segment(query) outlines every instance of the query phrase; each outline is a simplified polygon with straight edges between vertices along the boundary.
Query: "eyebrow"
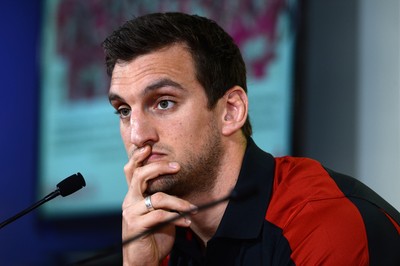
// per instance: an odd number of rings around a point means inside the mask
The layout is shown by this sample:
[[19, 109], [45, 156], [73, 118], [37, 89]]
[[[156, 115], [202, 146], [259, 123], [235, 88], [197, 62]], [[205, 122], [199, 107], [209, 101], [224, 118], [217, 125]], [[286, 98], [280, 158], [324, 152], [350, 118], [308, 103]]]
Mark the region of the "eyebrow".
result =
[[[157, 80], [145, 87], [145, 88], [142, 94], [145, 95], [151, 93], [151, 92], [161, 88], [169, 86], [169, 87], [173, 87], [182, 90], [184, 90], [184, 88], [178, 83], [168, 78], [163, 78], [158, 80]], [[124, 99], [117, 94], [113, 93], [109, 93], [109, 96], [108, 96], [110, 104], [113, 101], [120, 101], [125, 102]]]
[[183, 87], [178, 83], [168, 78], [164, 78], [157, 80], [151, 84], [146, 87], [143, 93], [143, 94], [147, 94], [150, 93], [150, 92], [163, 87], [167, 87], [167, 86], [176, 88], [184, 90], [183, 89]]
[[109, 93], [108, 98], [110, 103], [113, 103], [111, 102], [116, 101], [124, 102], [126, 101], [117, 94], [113, 93]]

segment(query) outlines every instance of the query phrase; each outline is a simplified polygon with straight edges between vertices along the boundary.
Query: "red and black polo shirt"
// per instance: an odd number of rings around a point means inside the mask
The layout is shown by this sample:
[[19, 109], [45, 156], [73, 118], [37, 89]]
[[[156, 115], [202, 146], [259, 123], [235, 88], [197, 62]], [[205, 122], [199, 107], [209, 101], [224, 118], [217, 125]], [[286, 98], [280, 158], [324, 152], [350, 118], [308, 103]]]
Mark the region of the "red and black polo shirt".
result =
[[209, 241], [205, 250], [200, 247], [195, 236], [189, 229], [177, 228], [176, 240], [172, 251], [168, 258], [168, 265], [346, 265], [400, 265], [400, 213], [369, 188], [354, 178], [337, 173], [325, 168], [319, 162], [305, 158], [283, 157], [275, 158], [258, 148], [250, 138], [240, 173], [235, 189], [251, 186], [257, 187], [256, 193], [236, 201], [230, 201], [214, 237]]

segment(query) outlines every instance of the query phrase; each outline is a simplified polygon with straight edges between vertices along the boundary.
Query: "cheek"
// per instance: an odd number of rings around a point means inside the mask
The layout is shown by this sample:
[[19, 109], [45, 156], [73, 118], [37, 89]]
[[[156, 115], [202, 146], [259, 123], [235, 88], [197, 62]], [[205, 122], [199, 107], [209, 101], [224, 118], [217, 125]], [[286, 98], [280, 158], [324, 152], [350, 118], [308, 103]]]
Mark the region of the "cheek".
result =
[[210, 117], [202, 115], [198, 117], [188, 117], [177, 124], [177, 129], [175, 130], [176, 134], [177, 141], [186, 140], [190, 146], [202, 141], [206, 132], [210, 130]]
[[192, 129], [192, 122], [186, 118], [185, 119], [181, 119], [173, 121], [169, 121], [168, 125], [163, 125], [165, 126], [159, 129], [160, 138], [160, 142], [165, 144], [169, 146], [175, 150], [175, 152], [180, 153], [179, 151], [183, 150], [186, 151], [190, 146], [193, 147], [193, 141], [196, 137]]
[[160, 125], [158, 132], [159, 132], [161, 138], [166, 138], [179, 141], [180, 140], [186, 135], [187, 128], [186, 127], [186, 123], [182, 121], [185, 121], [183, 120], [179, 120], [177, 121], [170, 121], [166, 124]]

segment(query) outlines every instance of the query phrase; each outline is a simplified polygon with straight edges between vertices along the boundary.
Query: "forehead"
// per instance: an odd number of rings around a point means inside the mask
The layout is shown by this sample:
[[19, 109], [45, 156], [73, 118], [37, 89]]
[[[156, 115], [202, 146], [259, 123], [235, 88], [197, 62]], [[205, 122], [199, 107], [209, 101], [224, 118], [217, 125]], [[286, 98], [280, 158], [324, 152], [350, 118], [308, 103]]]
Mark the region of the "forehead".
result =
[[193, 59], [186, 46], [179, 44], [175, 44], [145, 55], [139, 56], [133, 60], [128, 62], [117, 62], [112, 73], [110, 93], [121, 90], [126, 87], [136, 86], [141, 87], [152, 82], [156, 79], [170, 79], [184, 87], [190, 83], [197, 82]]

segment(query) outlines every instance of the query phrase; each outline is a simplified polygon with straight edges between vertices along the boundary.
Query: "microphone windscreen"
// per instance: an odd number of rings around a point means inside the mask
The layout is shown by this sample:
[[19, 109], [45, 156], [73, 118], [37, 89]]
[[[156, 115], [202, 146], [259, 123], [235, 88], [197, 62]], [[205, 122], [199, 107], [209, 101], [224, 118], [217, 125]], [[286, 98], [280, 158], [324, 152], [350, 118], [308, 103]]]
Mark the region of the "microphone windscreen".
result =
[[64, 197], [69, 195], [77, 191], [83, 187], [87, 185], [83, 177], [80, 173], [76, 173], [66, 178], [59, 183], [57, 185], [58, 190], [59, 188], [60, 195]]

